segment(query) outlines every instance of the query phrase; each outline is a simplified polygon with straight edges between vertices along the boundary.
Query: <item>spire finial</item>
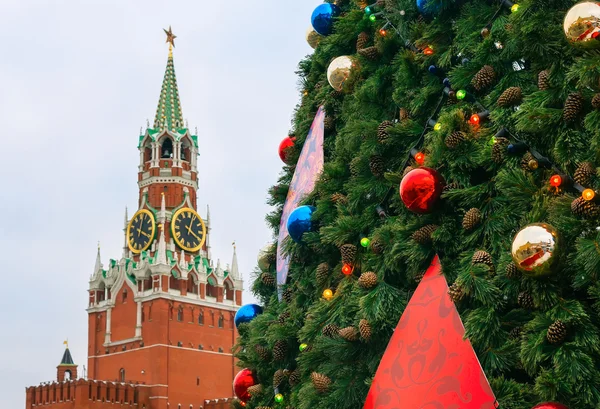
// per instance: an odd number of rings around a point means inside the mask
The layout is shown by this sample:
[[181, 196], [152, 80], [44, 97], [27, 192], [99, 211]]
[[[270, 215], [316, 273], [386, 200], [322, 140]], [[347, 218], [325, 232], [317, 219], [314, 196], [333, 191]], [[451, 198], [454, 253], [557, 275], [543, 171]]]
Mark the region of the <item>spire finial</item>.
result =
[[67, 350], [68, 348], [68, 337], [63, 343], [63, 345], [67, 346], [66, 347]]
[[171, 25], [170, 27], [169, 25], [169, 30], [163, 29], [167, 37], [166, 42], [167, 43], [169, 43], [169, 56], [172, 57], [172, 50], [174, 46], [174, 41], [177, 36], [172, 33]]
[[166, 41], [169, 45], [169, 55], [166, 68], [154, 122], [154, 129], [165, 129], [171, 131], [182, 128], [184, 124], [179, 96], [177, 86], [172, 51], [174, 44], [174, 40], [176, 37], [172, 32], [171, 26], [168, 30], [163, 29], [167, 37]]

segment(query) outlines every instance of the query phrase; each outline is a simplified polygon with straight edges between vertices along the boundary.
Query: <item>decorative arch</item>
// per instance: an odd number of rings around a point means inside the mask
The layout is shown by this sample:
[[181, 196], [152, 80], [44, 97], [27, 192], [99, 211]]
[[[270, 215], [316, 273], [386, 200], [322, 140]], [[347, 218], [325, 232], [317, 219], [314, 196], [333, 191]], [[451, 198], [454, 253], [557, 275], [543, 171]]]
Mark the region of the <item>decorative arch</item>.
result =
[[207, 277], [206, 292], [207, 296], [216, 298], [217, 296], [217, 280], [212, 273], [211, 275]]
[[193, 143], [186, 135], [181, 141], [181, 155], [180, 159], [187, 162], [191, 162], [192, 150]]
[[146, 137], [143, 145], [141, 149], [142, 149], [143, 153], [143, 163], [147, 163], [152, 161], [153, 157], [153, 152], [151, 139]]
[[64, 373], [63, 377], [63, 381], [68, 381], [72, 379], [72, 374], [71, 370], [66, 370]]
[[160, 158], [162, 159], [166, 159], [173, 158], [174, 149], [174, 145], [173, 140], [170, 136], [167, 136], [160, 141]]
[[188, 274], [187, 285], [187, 293], [189, 294], [193, 294], [198, 295], [199, 293], [199, 288], [198, 279], [195, 273], [190, 273]]
[[119, 381], [123, 383], [125, 382], [125, 369], [123, 368], [122, 367], [119, 371]]
[[234, 300], [235, 292], [233, 282], [228, 277], [224, 282], [224, 299], [226, 299], [232, 301]]

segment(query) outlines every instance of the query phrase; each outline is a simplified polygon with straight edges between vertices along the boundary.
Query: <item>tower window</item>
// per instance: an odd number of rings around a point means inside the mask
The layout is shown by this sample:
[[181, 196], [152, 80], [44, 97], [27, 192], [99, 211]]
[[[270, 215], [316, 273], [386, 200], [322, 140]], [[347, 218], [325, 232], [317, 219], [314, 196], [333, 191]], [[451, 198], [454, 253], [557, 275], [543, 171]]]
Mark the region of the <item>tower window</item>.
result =
[[178, 308], [177, 319], [180, 322], [184, 321], [183, 320], [184, 311], [182, 306], [181, 306]]
[[66, 370], [64, 374], [64, 376], [63, 380], [68, 381], [66, 380], [71, 380], [72, 376], [72, 374], [70, 370]]
[[200, 379], [201, 378], [197, 377], [197, 386], [201, 385], [200, 384]]
[[165, 138], [161, 146], [161, 158], [172, 158], [173, 156], [173, 146], [172, 142], [170, 138]]
[[224, 326], [224, 317], [221, 315], [220, 314], [218, 321], [218, 326], [219, 328], [223, 328]]
[[122, 301], [124, 304], [127, 300], [128, 293], [126, 288], [125, 290], [124, 288], [122, 295]]
[[120, 382], [125, 382], [125, 369], [123, 368], [121, 368], [119, 372], [119, 376]]
[[218, 352], [222, 353], [223, 352], [223, 348], [221, 347], [219, 347]]
[[198, 323], [199, 325], [203, 325], [204, 323], [204, 316], [203, 312], [200, 312], [198, 316]]

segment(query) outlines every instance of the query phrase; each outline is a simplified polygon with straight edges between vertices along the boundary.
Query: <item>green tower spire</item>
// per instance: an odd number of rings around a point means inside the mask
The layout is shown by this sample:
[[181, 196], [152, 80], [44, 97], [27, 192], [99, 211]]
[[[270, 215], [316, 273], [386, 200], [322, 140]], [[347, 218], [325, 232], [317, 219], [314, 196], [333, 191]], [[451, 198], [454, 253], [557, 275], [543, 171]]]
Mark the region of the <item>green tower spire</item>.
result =
[[173, 54], [174, 40], [176, 37], [172, 32], [170, 26], [168, 31], [164, 30], [167, 36], [167, 43], [169, 43], [169, 54], [158, 105], [154, 121], [154, 129], [161, 129], [176, 130], [184, 127], [181, 105], [179, 98], [173, 59]]

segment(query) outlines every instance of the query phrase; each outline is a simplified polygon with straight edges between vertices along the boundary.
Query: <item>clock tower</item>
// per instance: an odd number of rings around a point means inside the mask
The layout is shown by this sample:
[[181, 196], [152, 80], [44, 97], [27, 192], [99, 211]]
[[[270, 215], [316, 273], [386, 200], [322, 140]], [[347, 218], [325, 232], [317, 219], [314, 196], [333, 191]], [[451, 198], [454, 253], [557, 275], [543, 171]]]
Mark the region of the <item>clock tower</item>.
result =
[[[96, 408], [101, 408], [103, 403], [127, 403], [137, 408], [158, 409], [207, 407], [207, 401], [232, 397], [232, 380], [237, 372], [232, 351], [237, 335], [233, 318], [242, 301], [243, 280], [238, 268], [235, 245], [231, 264], [214, 263], [211, 256], [209, 209], [202, 217], [197, 208], [198, 171], [197, 167], [198, 137], [196, 132], [192, 133], [184, 122], [175, 73], [173, 54], [175, 36], [170, 29], [166, 31], [169, 53], [154, 122], [139, 136], [138, 207], [130, 219], [125, 211], [122, 255], [104, 265], [98, 250], [95, 266], [89, 281], [87, 382], [81, 389], [86, 402], [96, 402]], [[28, 392], [28, 402], [38, 403], [48, 398], [40, 388], [31, 388]], [[132, 390], [125, 395], [126, 387]]]

